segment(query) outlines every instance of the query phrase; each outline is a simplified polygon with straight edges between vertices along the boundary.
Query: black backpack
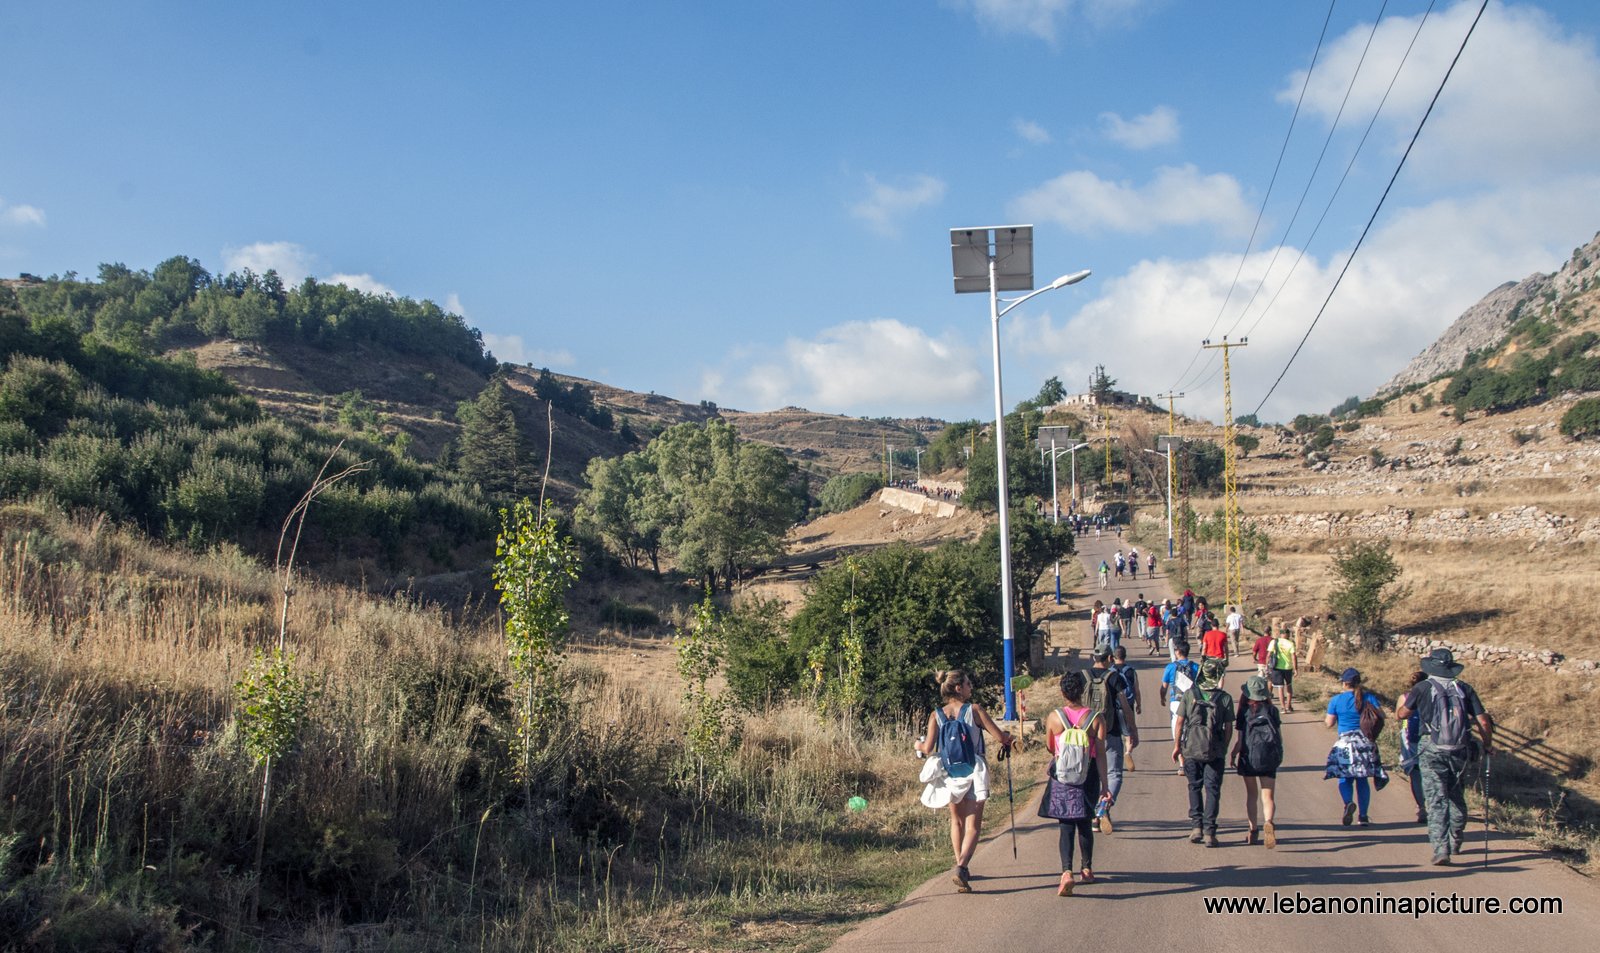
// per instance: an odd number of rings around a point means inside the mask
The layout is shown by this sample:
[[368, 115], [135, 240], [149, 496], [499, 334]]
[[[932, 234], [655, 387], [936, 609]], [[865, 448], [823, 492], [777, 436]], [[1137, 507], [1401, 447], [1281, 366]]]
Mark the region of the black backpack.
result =
[[1121, 733], [1120, 706], [1108, 684], [1112, 671], [1092, 668], [1087, 671], [1088, 680], [1086, 704], [1088, 708], [1103, 715], [1107, 720], [1108, 730], [1115, 734]]
[[1275, 771], [1282, 763], [1284, 751], [1280, 727], [1273, 722], [1271, 706], [1265, 704], [1252, 706], [1247, 709], [1244, 734], [1244, 747], [1247, 763], [1251, 770], [1260, 773]]
[[1201, 762], [1211, 762], [1222, 755], [1224, 726], [1216, 702], [1219, 693], [1214, 690], [1208, 693], [1197, 686], [1190, 691], [1190, 699], [1184, 704], [1185, 720], [1180, 748], [1180, 752], [1186, 761]]

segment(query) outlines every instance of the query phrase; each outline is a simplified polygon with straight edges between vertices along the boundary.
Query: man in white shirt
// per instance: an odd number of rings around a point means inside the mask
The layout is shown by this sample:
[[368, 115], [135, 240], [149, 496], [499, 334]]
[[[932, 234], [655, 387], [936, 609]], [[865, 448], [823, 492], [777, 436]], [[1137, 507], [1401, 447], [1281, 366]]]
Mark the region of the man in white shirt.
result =
[[1225, 626], [1235, 651], [1243, 650], [1241, 641], [1244, 619], [1236, 606], [1229, 606], [1229, 611], [1225, 619]]

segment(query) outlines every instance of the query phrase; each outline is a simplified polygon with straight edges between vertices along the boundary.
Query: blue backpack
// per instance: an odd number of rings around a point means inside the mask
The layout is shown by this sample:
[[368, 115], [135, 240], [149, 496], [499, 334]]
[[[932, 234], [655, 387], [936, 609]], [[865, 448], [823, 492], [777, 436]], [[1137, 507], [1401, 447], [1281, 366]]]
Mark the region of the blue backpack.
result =
[[976, 746], [972, 737], [971, 726], [965, 721], [971, 706], [963, 705], [956, 718], [950, 718], [940, 709], [935, 709], [938, 727], [939, 755], [946, 774], [952, 777], [966, 777], [972, 774], [976, 766]]

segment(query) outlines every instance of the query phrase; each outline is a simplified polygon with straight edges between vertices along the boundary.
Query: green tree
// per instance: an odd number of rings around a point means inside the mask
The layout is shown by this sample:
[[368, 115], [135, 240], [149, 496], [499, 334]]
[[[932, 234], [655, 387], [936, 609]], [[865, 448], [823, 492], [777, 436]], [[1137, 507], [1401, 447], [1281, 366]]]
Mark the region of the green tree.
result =
[[823, 513], [837, 513], [846, 511], [859, 505], [868, 499], [883, 486], [882, 477], [877, 473], [854, 473], [852, 474], [840, 474], [827, 480], [817, 496]]
[[1387, 611], [1410, 594], [1410, 588], [1398, 582], [1403, 570], [1390, 551], [1387, 540], [1379, 539], [1371, 541], [1354, 541], [1334, 552], [1330, 569], [1337, 581], [1329, 597], [1330, 608], [1349, 633], [1355, 635], [1363, 647], [1372, 651], [1380, 651], [1388, 645], [1384, 629]]
[[852, 628], [866, 648], [860, 659], [862, 714], [897, 714], [926, 709], [938, 700], [931, 674], [938, 669], [961, 667], [971, 672], [980, 699], [991, 700], [999, 684], [1001, 650], [997, 600], [998, 566], [978, 544], [947, 543], [930, 552], [899, 543], [857, 556], [853, 574], [843, 563], [831, 566], [814, 578], [804, 604], [792, 620], [787, 657], [807, 670], [801, 676], [818, 702], [834, 693], [833, 685], [844, 680], [850, 664], [845, 638]]
[[1252, 434], [1240, 433], [1236, 433], [1234, 439], [1235, 445], [1239, 447], [1242, 456], [1246, 457], [1260, 446], [1260, 438]]
[[1104, 365], [1097, 365], [1091, 377], [1090, 388], [1091, 393], [1099, 403], [1104, 403], [1117, 383], [1116, 379], [1109, 377], [1105, 370]]
[[[1055, 523], [1029, 505], [1011, 508], [1008, 528], [1011, 554], [1013, 612], [1023, 623], [1021, 631], [1025, 634], [1033, 630], [1031, 593], [1043, 573], [1057, 561], [1075, 553], [1075, 540], [1067, 523]], [[999, 554], [998, 524], [988, 527], [979, 545], [998, 564]]]
[[[1008, 496], [1013, 506], [1030, 497], [1048, 496], [1046, 472], [1040, 462], [1037, 449], [1029, 444], [1024, 434], [1023, 419], [1018, 413], [1006, 417]], [[966, 506], [986, 512], [996, 512], [998, 504], [997, 459], [991, 435], [989, 440], [980, 440], [969, 464], [961, 502]]]
[[1600, 435], [1600, 398], [1589, 398], [1575, 402], [1563, 415], [1559, 425], [1560, 433], [1565, 436], [1578, 439]]
[[502, 497], [520, 492], [528, 486], [528, 463], [511, 405], [508, 386], [503, 378], [495, 377], [474, 400], [459, 403], [456, 416], [461, 426], [455, 459], [456, 470], [464, 480], [476, 483], [488, 494]]
[[663, 501], [664, 489], [651, 459], [643, 453], [630, 453], [618, 458], [595, 458], [590, 461], [585, 476], [587, 487], [581, 494], [575, 517], [580, 527], [598, 536], [608, 547], [625, 558], [636, 569], [644, 558], [648, 558], [653, 569], [658, 575], [664, 518], [671, 508]]
[[580, 559], [570, 541], [559, 532], [554, 518], [540, 515], [532, 502], [524, 497], [509, 510], [501, 509], [501, 530], [496, 542], [496, 559], [492, 572], [503, 614], [508, 659], [522, 689], [521, 709], [518, 730], [522, 750], [521, 775], [525, 785], [531, 785], [534, 749], [543, 743], [555, 721], [567, 712], [567, 697], [562, 674], [562, 651], [570, 616], [564, 604], [564, 593], [577, 578]]

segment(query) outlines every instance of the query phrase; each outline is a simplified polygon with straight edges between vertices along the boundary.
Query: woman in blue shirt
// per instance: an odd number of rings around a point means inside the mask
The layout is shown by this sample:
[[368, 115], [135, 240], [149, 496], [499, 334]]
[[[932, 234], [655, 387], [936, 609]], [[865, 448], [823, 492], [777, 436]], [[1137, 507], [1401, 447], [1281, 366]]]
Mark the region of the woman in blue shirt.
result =
[[1380, 789], [1388, 780], [1373, 739], [1368, 738], [1361, 730], [1361, 710], [1367, 705], [1378, 705], [1377, 698], [1361, 689], [1361, 675], [1355, 668], [1347, 668], [1340, 677], [1347, 690], [1330, 699], [1325, 718], [1325, 726], [1338, 730], [1338, 738], [1328, 754], [1324, 779], [1337, 779], [1343, 804], [1342, 824], [1349, 826], [1359, 813], [1359, 824], [1369, 826], [1370, 780]]

